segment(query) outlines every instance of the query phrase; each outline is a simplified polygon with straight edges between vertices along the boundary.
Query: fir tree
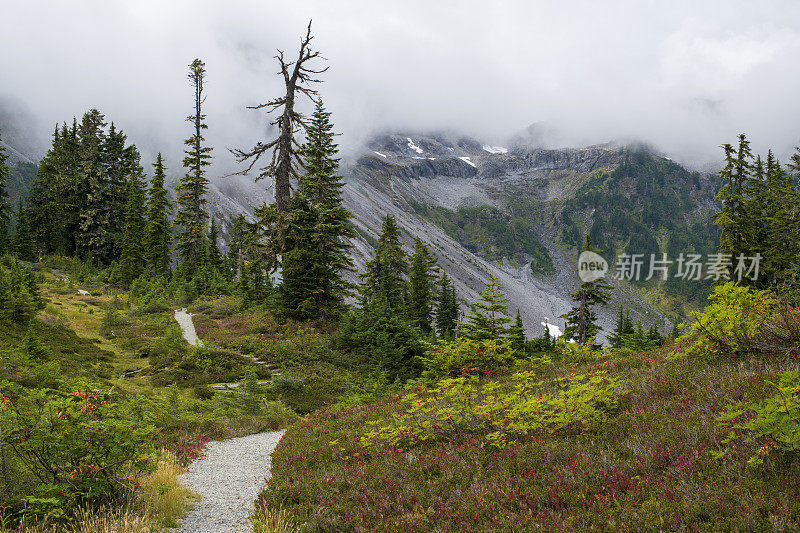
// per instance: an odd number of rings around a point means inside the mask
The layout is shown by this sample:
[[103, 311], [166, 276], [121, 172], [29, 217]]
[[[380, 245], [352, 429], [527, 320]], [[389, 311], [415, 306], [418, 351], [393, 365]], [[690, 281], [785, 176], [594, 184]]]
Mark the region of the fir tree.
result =
[[111, 260], [121, 255], [122, 243], [127, 222], [127, 195], [131, 177], [142, 172], [140, 164], [140, 155], [134, 145], [126, 146], [126, 135], [112, 122], [107, 133], [102, 141], [101, 154], [104, 176], [104, 185], [102, 189], [103, 202], [106, 207], [106, 214], [108, 225], [106, 229], [109, 241], [106, 259]]
[[[571, 295], [572, 300], [577, 304], [571, 311], [561, 316], [566, 322], [564, 333], [565, 338], [574, 340], [580, 343], [584, 343], [596, 336], [600, 329], [596, 322], [596, 315], [592, 307], [599, 305], [604, 305], [608, 303], [611, 286], [602, 278], [591, 282], [583, 282], [579, 290]], [[593, 250], [591, 240], [587, 235], [584, 250]]]
[[[289, 212], [290, 228], [286, 238], [283, 262], [284, 297], [290, 298], [295, 302], [289, 306], [295, 308], [298, 301], [308, 301], [310, 317], [325, 319], [339, 315], [344, 307], [344, 298], [350, 294], [351, 285], [343, 279], [344, 272], [352, 270], [352, 262], [348, 253], [350, 247], [349, 238], [356, 236], [350, 221], [350, 213], [343, 205], [341, 196], [343, 185], [342, 178], [337, 174], [339, 162], [337, 145], [333, 141], [333, 125], [330, 121], [330, 113], [325, 110], [321, 102], [317, 102], [316, 108], [307, 128], [307, 139], [301, 150], [303, 171], [297, 195], [298, 201], [290, 203]], [[288, 289], [289, 284], [304, 294], [292, 295]], [[297, 235], [297, 227], [303, 227], [306, 235]], [[301, 277], [303, 281], [293, 279], [294, 275]]]
[[146, 266], [146, 259], [143, 244], [146, 223], [144, 199], [144, 186], [141, 175], [137, 173], [130, 176], [128, 184], [126, 208], [125, 213], [125, 224], [122, 243], [122, 251], [120, 261], [120, 281], [126, 286], [141, 275]]
[[411, 260], [409, 283], [408, 316], [415, 325], [426, 335], [430, 334], [433, 330], [431, 320], [433, 309], [433, 297], [435, 290], [437, 268], [435, 259], [418, 237], [415, 242], [415, 248]]
[[301, 195], [295, 195], [290, 202], [289, 211], [291, 222], [286, 238], [286, 251], [283, 258], [282, 283], [280, 289], [280, 303], [282, 312], [288, 316], [302, 320], [320, 317], [316, 299], [316, 292], [325, 267], [319, 261], [313, 241], [312, 233], [316, 220], [315, 212], [306, 198]]
[[28, 200], [32, 226], [35, 240], [45, 252], [74, 256], [78, 250], [80, 216], [86, 201], [86, 191], [82, 188], [80, 157], [77, 122], [74, 118], [70, 129], [65, 123], [60, 129], [57, 125], [53, 134], [52, 145], [39, 167], [38, 174], [31, 187], [31, 193]]
[[234, 274], [235, 279], [241, 281], [244, 261], [251, 259], [249, 251], [252, 248], [253, 232], [250, 224], [248, 224], [244, 216], [240, 214], [232, 220], [231, 226], [228, 253], [228, 258], [229, 268]]
[[219, 248], [218, 241], [218, 229], [215, 218], [211, 216], [211, 223], [208, 236], [208, 261], [212, 269], [222, 272], [222, 255]]
[[189, 78], [194, 89], [194, 115], [189, 116], [186, 120], [194, 125], [192, 134], [185, 142], [186, 147], [183, 163], [186, 173], [181, 179], [177, 192], [178, 211], [176, 220], [181, 229], [178, 238], [178, 245], [184, 264], [190, 270], [194, 270], [194, 265], [201, 255], [208, 217], [205, 207], [207, 203], [205, 196], [209, 182], [205, 175], [207, 167], [210, 163], [212, 147], [204, 146], [203, 130], [209, 128], [205, 123], [206, 116], [201, 112], [205, 98], [203, 93], [206, 74], [204, 62], [196, 58], [189, 66]]
[[519, 309], [518, 308], [514, 324], [509, 329], [509, 338], [511, 342], [511, 347], [519, 354], [524, 353], [526, 345], [525, 329], [521, 317]]
[[436, 327], [439, 335], [445, 338], [453, 338], [458, 320], [458, 306], [455, 289], [450, 279], [443, 270], [438, 285], [438, 294], [436, 316]]
[[363, 284], [361, 289], [362, 305], [367, 305], [367, 301], [382, 297], [386, 300], [388, 306], [396, 312], [405, 313], [404, 296], [406, 285], [403, 276], [408, 270], [408, 265], [400, 238], [400, 231], [393, 216], [387, 215], [384, 220], [374, 259], [368, 262]]
[[725, 183], [715, 198], [722, 203], [722, 210], [714, 216], [714, 223], [721, 227], [721, 232], [719, 252], [736, 257], [740, 254], [749, 255], [746, 239], [748, 231], [746, 192], [753, 168], [752, 155], [750, 144], [745, 135], [740, 134], [738, 149], [729, 144], [722, 145], [725, 155], [725, 165], [719, 176]]
[[110, 229], [107, 205], [107, 179], [103, 166], [104, 115], [96, 109], [92, 109], [84, 115], [78, 129], [78, 146], [79, 176], [77, 185], [79, 202], [76, 208], [80, 210], [79, 219], [79, 230], [76, 242], [77, 251], [83, 258], [104, 261], [111, 259], [111, 248], [112, 236]]
[[11, 208], [8, 199], [7, 183], [10, 177], [8, 168], [5, 163], [7, 158], [4, 148], [0, 144], [0, 257], [9, 251], [9, 228], [11, 216]]
[[498, 278], [490, 274], [490, 280], [482, 292], [479, 299], [471, 303], [471, 312], [467, 318], [467, 322], [463, 325], [462, 330], [465, 337], [476, 340], [492, 340], [506, 337], [510, 331], [507, 325], [512, 319], [508, 317], [507, 308], [508, 300]]
[[630, 318], [630, 314], [620, 306], [614, 328], [608, 339], [611, 346], [615, 348], [619, 348], [622, 347], [625, 336], [634, 333], [634, 327]]
[[165, 169], [161, 153], [159, 153], [154, 166], [154, 174], [149, 191], [147, 218], [144, 237], [144, 247], [148, 265], [152, 273], [158, 275], [164, 275], [169, 274], [171, 261], [171, 229], [169, 219], [171, 205], [165, 185]]

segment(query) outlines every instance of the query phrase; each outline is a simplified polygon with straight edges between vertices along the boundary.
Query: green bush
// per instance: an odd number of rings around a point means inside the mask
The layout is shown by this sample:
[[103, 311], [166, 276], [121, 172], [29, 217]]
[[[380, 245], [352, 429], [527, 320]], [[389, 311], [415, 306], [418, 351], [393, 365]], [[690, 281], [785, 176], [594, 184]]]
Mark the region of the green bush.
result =
[[26, 506], [44, 515], [59, 518], [68, 509], [87, 502], [98, 503], [117, 499], [134, 486], [137, 477], [150, 469], [153, 449], [151, 443], [156, 428], [135, 406], [137, 400], [129, 399], [121, 400], [110, 393], [78, 388], [67, 394], [52, 390], [18, 391], [17, 395], [4, 395], [0, 400], [0, 426], [9, 450], [21, 463], [26, 471], [40, 481], [25, 499]]
[[716, 355], [721, 356], [734, 356], [751, 351], [753, 341], [762, 330], [765, 323], [773, 317], [778, 300], [771, 292], [764, 290], [757, 290], [731, 282], [715, 287], [709, 298], [709, 303], [703, 311], [694, 314], [694, 321], [690, 326], [688, 332], [678, 339], [678, 345], [682, 347], [676, 350], [675, 355], [698, 356]]
[[175, 322], [171, 322], [166, 329], [164, 335], [153, 340], [149, 347], [149, 354], [154, 366], [162, 365], [168, 362], [182, 359], [184, 355], [188, 352], [189, 345], [184, 338], [179, 325]]
[[619, 398], [624, 391], [618, 379], [608, 377], [603, 370], [585, 375], [571, 375], [558, 383], [555, 392], [547, 389], [553, 385], [537, 380], [534, 372], [524, 371], [514, 374], [507, 383], [495, 381], [482, 382], [476, 375], [445, 379], [432, 389], [420, 389], [402, 397], [404, 411], [393, 419], [376, 423], [378, 427], [363, 436], [362, 443], [367, 446], [380, 443], [407, 449], [426, 441], [447, 440], [470, 434], [484, 435], [487, 441], [496, 447], [503, 448], [528, 435], [586, 431], [602, 425], [617, 405]]
[[[794, 370], [782, 372], [778, 383], [774, 384], [777, 388], [777, 393], [757, 403], [738, 403], [731, 406], [716, 419], [720, 422], [730, 426], [731, 432], [723, 442], [725, 444], [741, 440], [745, 442], [755, 442], [761, 444], [756, 454], [749, 459], [748, 464], [755, 466], [760, 465], [773, 450], [779, 453], [790, 453], [800, 451], [800, 371]], [[727, 454], [727, 448], [715, 454], [718, 458]]]
[[467, 373], [483, 376], [497, 375], [512, 366], [514, 362], [514, 351], [509, 340], [472, 340], [463, 336], [452, 341], [439, 343], [428, 350], [422, 360], [426, 368], [423, 374], [425, 378], [434, 380], [444, 377], [454, 377]]

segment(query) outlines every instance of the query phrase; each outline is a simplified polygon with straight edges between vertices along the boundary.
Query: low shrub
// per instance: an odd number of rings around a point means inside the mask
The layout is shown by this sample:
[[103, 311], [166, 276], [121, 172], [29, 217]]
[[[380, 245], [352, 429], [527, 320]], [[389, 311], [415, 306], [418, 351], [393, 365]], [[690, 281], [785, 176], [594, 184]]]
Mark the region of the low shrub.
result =
[[476, 375], [445, 379], [432, 389], [420, 389], [403, 396], [403, 413], [391, 420], [376, 423], [379, 427], [365, 434], [362, 441], [365, 446], [382, 443], [407, 449], [427, 441], [448, 439], [471, 434], [484, 435], [489, 443], [501, 448], [524, 436], [589, 430], [603, 423], [610, 412], [614, 410], [624, 390], [618, 380], [607, 376], [603, 370], [584, 375], [571, 375], [556, 384], [555, 390], [549, 391], [553, 384], [537, 380], [533, 371], [516, 372], [507, 382], [492, 381], [484, 382]]
[[431, 347], [421, 359], [426, 368], [422, 375], [427, 379], [434, 380], [444, 377], [451, 377], [460, 376], [467, 368], [471, 373], [481, 376], [490, 376], [505, 372], [514, 362], [514, 351], [509, 340], [475, 340], [461, 337], [452, 341], [440, 343]]
[[709, 298], [709, 303], [702, 312], [698, 312], [693, 315], [694, 321], [689, 327], [689, 331], [678, 339], [679, 349], [675, 352], [675, 356], [737, 356], [751, 351], [753, 340], [762, 330], [765, 323], [773, 317], [778, 300], [770, 291], [757, 290], [733, 282], [729, 282], [714, 288]]
[[116, 500], [130, 490], [139, 476], [148, 471], [152, 463], [152, 437], [157, 429], [139, 407], [140, 400], [132, 398], [120, 399], [116, 395], [78, 387], [67, 394], [54, 390], [18, 390], [17, 394], [5, 395], [0, 399], [0, 428], [10, 451], [21, 463], [26, 471], [40, 482], [25, 498], [25, 507], [35, 515], [60, 519], [67, 510], [83, 503], [101, 503]]
[[[757, 443], [760, 447], [748, 462], [752, 466], [757, 466], [763, 463], [765, 457], [773, 453], [795, 453], [800, 451], [800, 371], [795, 370], [782, 372], [778, 384], [773, 384], [777, 389], [775, 394], [759, 402], [753, 403], [739, 402], [731, 406], [718, 417], [717, 421], [730, 427], [731, 433], [723, 440], [723, 444], [735, 443], [740, 441]], [[717, 458], [724, 456], [731, 448], [727, 447], [715, 454]]]

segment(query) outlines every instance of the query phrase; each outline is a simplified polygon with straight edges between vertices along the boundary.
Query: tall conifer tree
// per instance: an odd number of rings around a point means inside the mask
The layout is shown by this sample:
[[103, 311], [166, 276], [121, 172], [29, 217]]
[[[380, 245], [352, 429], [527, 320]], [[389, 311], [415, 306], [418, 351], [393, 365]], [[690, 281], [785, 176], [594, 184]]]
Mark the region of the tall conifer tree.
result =
[[185, 265], [193, 270], [193, 264], [201, 258], [207, 223], [209, 217], [205, 207], [207, 203], [205, 196], [209, 181], [206, 177], [206, 168], [210, 163], [212, 147], [206, 147], [203, 132], [207, 127], [202, 109], [205, 98], [203, 93], [206, 74], [205, 63], [199, 59], [195, 59], [189, 66], [189, 79], [194, 89], [194, 114], [185, 119], [193, 126], [192, 134], [185, 142], [186, 148], [183, 162], [186, 172], [177, 190], [178, 211], [176, 220], [181, 229], [178, 238], [178, 247]]
[[[383, 298], [390, 309], [405, 314], [404, 296], [406, 285], [403, 276], [408, 270], [408, 264], [400, 237], [400, 231], [393, 216], [386, 214], [376, 249], [374, 259], [368, 262], [361, 291], [362, 300], [378, 299]], [[361, 305], [366, 305], [363, 301]]]
[[[283, 274], [284, 284], [282, 295], [284, 306], [291, 314], [301, 303], [307, 311], [302, 313], [308, 318], [327, 318], [339, 315], [343, 309], [344, 299], [350, 292], [351, 286], [343, 277], [344, 272], [352, 270], [352, 262], [348, 253], [350, 246], [349, 239], [355, 235], [350, 220], [350, 212], [343, 206], [342, 197], [343, 180], [338, 174], [338, 147], [334, 142], [333, 126], [329, 115], [321, 101], [316, 104], [315, 110], [307, 127], [307, 140], [301, 148], [303, 173], [296, 196], [301, 199], [290, 203], [289, 213], [290, 227], [286, 239], [283, 260]], [[296, 231], [300, 227], [305, 227], [306, 235], [301, 235]]]
[[145, 253], [148, 265], [152, 273], [165, 275], [170, 272], [171, 256], [171, 230], [169, 218], [171, 210], [171, 205], [165, 185], [165, 169], [161, 153], [159, 153], [154, 166], [154, 174], [149, 191], [147, 218], [144, 237]]
[[409, 280], [409, 291], [408, 316], [417, 327], [425, 334], [430, 334], [433, 330], [431, 322], [431, 317], [433, 309], [433, 295], [435, 291], [436, 275], [436, 260], [418, 237], [415, 242], [415, 248], [412, 256]]
[[122, 251], [120, 260], [121, 280], [126, 286], [142, 274], [146, 265], [146, 261], [143, 243], [146, 221], [144, 199], [145, 193], [141, 173], [137, 172], [131, 175], [128, 185], [125, 215], [125, 224], [122, 242]]
[[476, 340], [493, 340], [507, 337], [509, 332], [508, 324], [512, 321], [508, 315], [507, 304], [509, 300], [506, 296], [498, 277], [490, 275], [490, 280], [481, 293], [479, 299], [471, 303], [471, 311], [462, 329], [465, 337]]
[[458, 306], [454, 284], [443, 270], [438, 285], [438, 292], [436, 316], [436, 328], [440, 336], [447, 338], [453, 338], [458, 320]]
[[[560, 317], [566, 320], [566, 325], [563, 336], [568, 339], [572, 339], [579, 343], [583, 343], [596, 336], [600, 329], [596, 322], [597, 318], [593, 308], [598, 305], [606, 305], [609, 300], [611, 287], [602, 277], [594, 281], [581, 283], [579, 290], [571, 295], [572, 299], [577, 305], [570, 311]], [[591, 240], [587, 235], [584, 250], [595, 251], [592, 245]]]
[[74, 207], [80, 210], [78, 236], [76, 242], [77, 251], [85, 259], [109, 260], [111, 253], [110, 247], [111, 239], [107, 205], [107, 178], [103, 166], [104, 115], [96, 109], [92, 109], [84, 115], [78, 128], [79, 158], [78, 204]]

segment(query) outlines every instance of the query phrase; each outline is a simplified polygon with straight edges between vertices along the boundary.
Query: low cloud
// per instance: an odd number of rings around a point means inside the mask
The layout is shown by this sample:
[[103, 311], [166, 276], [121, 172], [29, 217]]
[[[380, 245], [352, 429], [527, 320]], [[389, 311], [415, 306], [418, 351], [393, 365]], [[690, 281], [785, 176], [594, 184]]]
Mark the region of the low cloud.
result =
[[790, 1], [680, 1], [667, 4], [637, 0], [605, 2], [456, 1], [387, 3], [362, 1], [232, 2], [139, 0], [135, 2], [54, 1], [5, 3], [0, 38], [0, 99], [31, 113], [30, 127], [45, 144], [54, 124], [96, 107], [121, 126], [150, 159], [158, 151], [166, 152], [172, 172], [178, 172], [183, 140], [190, 133], [184, 118], [192, 112], [191, 89], [186, 78], [186, 66], [195, 56], [206, 60], [208, 72], [208, 136], [217, 156], [214, 172], [221, 175], [236, 167], [225, 148], [247, 146], [265, 134], [265, 116], [244, 108], [280, 94], [281, 82], [273, 56], [277, 47], [292, 57], [308, 20], [314, 18], [314, 43], [329, 61], [320, 92], [332, 113], [344, 148], [355, 146], [369, 134], [380, 129], [458, 129], [498, 144], [536, 121], [549, 123], [566, 145], [633, 139], [645, 141], [683, 161], [703, 164], [719, 160], [719, 145], [746, 131], [760, 152], [771, 146], [785, 159], [800, 140], [800, 73], [794, 68], [800, 53], [800, 4]]

